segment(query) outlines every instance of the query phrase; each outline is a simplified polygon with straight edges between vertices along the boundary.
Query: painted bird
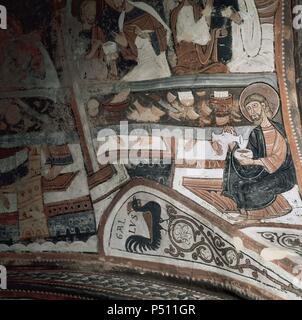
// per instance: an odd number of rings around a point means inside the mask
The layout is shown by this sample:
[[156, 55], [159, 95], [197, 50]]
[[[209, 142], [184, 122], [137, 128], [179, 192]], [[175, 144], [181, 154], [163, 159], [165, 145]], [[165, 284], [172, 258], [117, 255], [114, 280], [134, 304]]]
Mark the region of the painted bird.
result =
[[161, 214], [161, 207], [158, 203], [154, 202], [149, 202], [143, 206], [141, 206], [140, 201], [135, 198], [133, 200], [132, 207], [135, 212], [142, 213], [147, 225], [149, 230], [150, 238], [138, 235], [134, 235], [129, 237], [126, 242], [126, 249], [128, 252], [135, 253], [141, 252], [142, 253], [148, 251], [154, 251], [160, 248], [161, 240], [162, 239], [161, 232], [162, 228], [160, 224], [162, 223]]

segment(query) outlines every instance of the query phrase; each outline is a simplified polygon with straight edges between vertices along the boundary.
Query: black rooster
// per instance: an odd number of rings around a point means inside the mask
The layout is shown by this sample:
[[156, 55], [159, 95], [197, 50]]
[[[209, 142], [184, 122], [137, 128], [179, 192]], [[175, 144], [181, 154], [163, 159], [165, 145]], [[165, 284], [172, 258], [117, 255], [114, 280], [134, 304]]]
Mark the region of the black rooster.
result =
[[131, 236], [127, 239], [125, 247], [127, 251], [133, 253], [138, 253], [138, 249], [142, 253], [145, 251], [153, 251], [157, 250], [160, 246], [162, 237], [161, 236], [161, 232], [162, 228], [160, 224], [162, 223], [161, 214], [161, 207], [158, 203], [154, 202], [149, 202], [145, 205], [141, 207], [140, 201], [134, 198], [132, 203], [132, 207], [135, 212], [143, 213], [144, 217], [149, 229], [151, 237], [150, 239], [142, 236], [137, 235]]

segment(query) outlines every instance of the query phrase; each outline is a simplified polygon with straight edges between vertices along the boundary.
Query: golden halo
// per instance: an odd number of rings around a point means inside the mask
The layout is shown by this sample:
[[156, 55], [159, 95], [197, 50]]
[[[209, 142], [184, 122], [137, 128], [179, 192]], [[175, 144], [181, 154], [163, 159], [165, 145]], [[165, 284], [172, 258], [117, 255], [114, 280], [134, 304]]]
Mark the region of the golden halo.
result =
[[246, 119], [250, 122], [253, 122], [246, 110], [245, 107], [245, 102], [247, 98], [254, 94], [258, 94], [261, 95], [266, 98], [267, 101], [270, 109], [272, 113], [273, 114], [272, 119], [276, 116], [279, 110], [280, 104], [280, 99], [279, 95], [275, 89], [269, 85], [264, 83], [256, 83], [249, 86], [245, 89], [243, 91], [241, 94], [239, 102], [241, 112]]

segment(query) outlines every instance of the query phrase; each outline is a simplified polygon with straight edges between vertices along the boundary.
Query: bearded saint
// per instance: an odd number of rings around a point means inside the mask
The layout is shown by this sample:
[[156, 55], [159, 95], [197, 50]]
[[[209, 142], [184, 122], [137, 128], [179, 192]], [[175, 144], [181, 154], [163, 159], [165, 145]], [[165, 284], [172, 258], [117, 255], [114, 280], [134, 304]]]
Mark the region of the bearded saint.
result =
[[277, 113], [279, 104], [279, 98], [277, 93], [270, 86], [262, 84], [261, 86], [256, 84], [247, 88], [244, 92], [241, 99], [241, 110], [243, 114], [248, 120], [256, 125], [249, 138], [247, 149], [252, 151], [252, 158], [244, 158], [240, 160], [236, 156], [239, 146], [234, 143], [230, 145], [230, 150], [227, 157], [226, 165], [224, 175], [224, 186], [223, 195], [233, 199], [237, 204], [238, 208], [243, 216], [255, 215], [259, 214], [271, 216], [289, 213], [292, 209], [286, 200], [281, 195], [294, 187], [296, 183], [295, 171], [290, 149], [283, 126], [279, 123], [272, 120]]

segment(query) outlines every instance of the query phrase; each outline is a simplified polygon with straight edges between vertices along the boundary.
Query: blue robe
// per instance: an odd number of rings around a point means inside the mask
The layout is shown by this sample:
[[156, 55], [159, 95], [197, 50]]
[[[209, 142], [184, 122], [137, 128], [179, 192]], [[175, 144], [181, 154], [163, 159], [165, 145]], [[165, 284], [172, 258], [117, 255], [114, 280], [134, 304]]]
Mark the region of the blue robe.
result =
[[211, 25], [211, 29], [220, 28], [226, 28], [229, 34], [224, 38], [218, 39], [218, 61], [222, 62], [222, 63], [226, 64], [232, 60], [232, 22], [230, 19], [222, 17], [222, 10], [229, 6], [233, 7], [235, 11], [239, 11], [238, 0], [214, 0], [213, 8]]
[[[232, 151], [228, 152], [224, 174], [223, 189], [223, 195], [232, 199], [238, 204], [238, 209], [255, 210], [264, 209], [273, 203], [278, 195], [291, 190], [296, 184], [296, 178], [294, 165], [291, 154], [290, 149], [285, 133], [284, 128], [278, 123], [272, 122], [272, 124], [285, 140], [287, 145], [287, 153], [285, 161], [277, 171], [271, 174], [267, 172], [263, 166], [242, 166], [234, 155], [239, 146], [237, 145]], [[267, 157], [265, 139], [261, 127], [257, 127], [251, 132], [247, 149], [252, 150], [255, 160]]]

